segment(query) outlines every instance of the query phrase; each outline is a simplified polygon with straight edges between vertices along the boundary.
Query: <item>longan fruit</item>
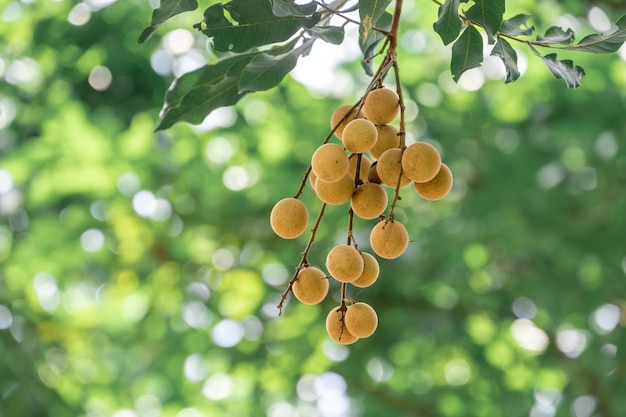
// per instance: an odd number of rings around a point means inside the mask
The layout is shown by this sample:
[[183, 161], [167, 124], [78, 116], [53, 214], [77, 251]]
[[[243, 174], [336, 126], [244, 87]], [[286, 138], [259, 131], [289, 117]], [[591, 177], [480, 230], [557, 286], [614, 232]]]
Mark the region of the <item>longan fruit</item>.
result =
[[388, 201], [388, 195], [384, 188], [379, 184], [372, 182], [368, 182], [357, 187], [352, 196], [351, 205], [355, 215], [363, 219], [373, 219], [379, 217], [384, 212], [387, 207]]
[[363, 271], [364, 267], [364, 263], [363, 258], [357, 249], [348, 245], [338, 245], [329, 252], [326, 259], [326, 268], [331, 276], [338, 281], [343, 282], [352, 282], [359, 278]]
[[357, 280], [350, 283], [356, 287], [363, 288], [368, 287], [372, 285], [378, 278], [380, 270], [379, 264], [374, 256], [366, 252], [360, 252], [363, 258], [364, 264], [364, 269], [362, 273]]
[[318, 148], [314, 153], [312, 157], [311, 167], [318, 180], [321, 180], [327, 182], [335, 182], [340, 180], [348, 171], [348, 156], [342, 147], [336, 144], [330, 143], [326, 143]]
[[[368, 181], [368, 172], [372, 164], [371, 159], [365, 155], [361, 154], [360, 174], [360, 179], [363, 183]], [[348, 174], [354, 179], [358, 157], [356, 154], [351, 154], [349, 157], [349, 165]]]
[[368, 171], [368, 175], [367, 176], [368, 182], [376, 183], [377, 184], [381, 184], [382, 182], [379, 176], [378, 177], [377, 166], [377, 161], [374, 161]]
[[407, 177], [415, 182], [420, 183], [428, 182], [434, 178], [440, 170], [441, 164], [441, 158], [439, 153], [433, 145], [425, 142], [417, 142], [408, 146], [404, 151], [402, 157], [402, 168]]
[[359, 339], [351, 334], [342, 324], [342, 314], [339, 306], [332, 309], [328, 314], [326, 318], [326, 329], [329, 336], [332, 340], [339, 344], [348, 345], [355, 342]]
[[344, 119], [334, 132], [334, 134], [337, 138], [342, 139], [342, 135], [346, 125], [356, 118], [362, 118], [362, 113], [356, 114], [356, 106], [353, 110], [354, 105], [342, 105], [333, 113], [331, 117], [330, 124], [331, 129], [335, 127], [344, 117], [347, 113], [351, 111], [350, 115]]
[[317, 177], [313, 171], [312, 169], [309, 173], [309, 178], [310, 184], [312, 188], [315, 188], [315, 184], [317, 180]]
[[378, 134], [377, 141], [375, 145], [369, 150], [369, 154], [375, 159], [378, 159], [382, 153], [388, 149], [394, 148], [398, 148], [400, 144], [400, 138], [398, 135], [399, 130], [393, 126], [387, 125], [377, 125], [376, 127]]
[[[396, 187], [402, 166], [401, 161], [401, 148], [392, 148], [383, 152], [377, 162], [377, 174], [382, 183], [392, 188]], [[400, 181], [400, 187], [405, 187], [411, 183], [411, 179], [407, 177], [403, 172]]]
[[370, 234], [370, 245], [373, 251], [382, 258], [389, 259], [395, 259], [404, 253], [408, 246], [409, 240], [408, 233], [405, 227], [401, 223], [396, 220], [383, 220], [374, 226]]
[[342, 140], [345, 147], [348, 151], [356, 154], [368, 151], [375, 145], [378, 137], [378, 131], [373, 123], [366, 119], [354, 119], [345, 126], [342, 136]]
[[309, 218], [308, 211], [305, 205], [299, 200], [295, 198], [284, 198], [275, 204], [270, 214], [270, 223], [273, 230], [277, 235], [285, 239], [293, 239], [299, 237], [307, 229]]
[[365, 99], [362, 109], [364, 116], [373, 123], [379, 125], [389, 124], [398, 114], [400, 109], [399, 102], [399, 96], [394, 90], [387, 88], [379, 88], [369, 92]]
[[326, 296], [329, 290], [329, 281], [323, 271], [318, 268], [309, 266], [302, 269], [297, 273], [297, 277], [292, 287], [293, 294], [302, 303], [311, 305], [320, 303]]
[[352, 177], [346, 173], [343, 178], [338, 181], [329, 183], [321, 180], [317, 180], [314, 189], [319, 199], [324, 202], [331, 205], [338, 205], [343, 204], [349, 201], [354, 193], [354, 181]]
[[418, 194], [427, 200], [434, 201], [444, 198], [451, 190], [453, 183], [453, 176], [451, 170], [446, 164], [442, 163], [439, 171], [433, 179], [424, 183], [414, 183], [414, 187]]
[[362, 302], [357, 302], [348, 307], [344, 317], [345, 326], [349, 333], [358, 338], [365, 338], [371, 336], [376, 330], [378, 323], [378, 318], [376, 312], [369, 304]]

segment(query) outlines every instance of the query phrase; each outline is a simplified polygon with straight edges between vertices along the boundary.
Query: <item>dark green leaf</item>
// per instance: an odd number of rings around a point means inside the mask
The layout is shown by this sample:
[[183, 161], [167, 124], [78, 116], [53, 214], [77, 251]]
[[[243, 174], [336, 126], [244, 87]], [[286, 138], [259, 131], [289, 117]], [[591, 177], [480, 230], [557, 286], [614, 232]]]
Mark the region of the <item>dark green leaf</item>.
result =
[[[359, 41], [360, 47], [363, 53], [364, 58], [361, 62], [363, 67], [368, 75], [373, 75], [373, 66], [372, 59], [376, 51], [376, 48], [381, 41], [385, 39], [385, 35], [375, 30], [371, 30], [365, 37], [360, 34]], [[391, 25], [392, 15], [388, 13], [385, 13], [379, 18], [377, 27], [383, 30], [389, 30]], [[363, 26], [359, 29], [362, 30]]]
[[616, 22], [617, 28], [614, 32], [606, 35], [598, 34], [589, 35], [583, 38], [578, 44], [567, 47], [566, 49], [596, 53], [612, 53], [618, 50], [626, 40], [626, 14]]
[[286, 53], [279, 55], [273, 55], [269, 53], [263, 53], [253, 58], [243, 71], [239, 83], [239, 93], [247, 92], [267, 90], [279, 84], [282, 79], [294, 68], [300, 55], [307, 55], [316, 39], [308, 39], [299, 47]]
[[158, 28], [162, 24], [171, 17], [184, 12], [195, 10], [198, 6], [197, 0], [161, 0], [160, 7], [154, 10], [152, 16], [151, 24], [143, 30], [138, 39], [138, 43], [142, 43], [149, 39]]
[[305, 31], [314, 37], [322, 40], [329, 43], [338, 45], [342, 43], [345, 35], [345, 31], [343, 26], [315, 26]]
[[218, 108], [233, 105], [242, 97], [247, 93], [239, 93], [239, 82], [243, 70], [256, 54], [250, 54], [241, 57], [226, 73], [218, 82], [212, 82], [198, 85], [185, 94], [175, 107], [167, 107], [156, 129], [157, 130], [165, 129], [180, 121], [185, 121], [194, 124], [199, 124], [214, 110]]
[[474, 22], [480, 25], [484, 28], [488, 38], [488, 42], [491, 44], [495, 42], [495, 35], [499, 29], [502, 23], [505, 10], [505, 0], [474, 0], [474, 4], [470, 9], [465, 12], [465, 17]]
[[523, 14], [519, 14], [508, 20], [504, 20], [501, 25], [499, 31], [500, 33], [511, 36], [521, 36], [519, 35], [527, 36], [531, 35], [534, 30], [534, 26], [528, 26], [527, 22], [529, 21], [530, 15]]
[[462, 73], [470, 69], [477, 67], [482, 63], [483, 57], [483, 41], [479, 31], [473, 26], [468, 26], [463, 32], [459, 38], [455, 42], [452, 47], [451, 68], [453, 78], [457, 83]]
[[558, 60], [557, 55], [553, 53], [542, 57], [542, 60], [556, 78], [560, 78], [564, 80], [569, 88], [575, 88], [579, 86], [582, 78], [585, 74], [584, 70], [580, 66], [576, 66], [571, 60]]
[[369, 35], [372, 30], [372, 28], [377, 27], [378, 21], [385, 13], [386, 8], [390, 4], [391, 0], [361, 0], [359, 3], [359, 15], [361, 20], [359, 33], [361, 42], [363, 43], [365, 38]]
[[[214, 48], [218, 51], [244, 52], [251, 48], [272, 43], [284, 41], [292, 36], [295, 32], [304, 27], [312, 27], [321, 19], [319, 14], [308, 17], [290, 16], [278, 17], [273, 15], [271, 5], [268, 0], [234, 0], [224, 5], [216, 4], [206, 9], [203, 21], [195, 25], [207, 36], [213, 38]], [[231, 15], [232, 22], [226, 18], [225, 11]]]
[[547, 30], [544, 36], [537, 36], [536, 40], [532, 43], [551, 44], [563, 44], [567, 45], [573, 43], [575, 35], [573, 31], [569, 28], [565, 31], [559, 27], [553, 26]]
[[433, 25], [435, 32], [439, 34], [444, 44], [447, 45], [457, 39], [461, 29], [462, 23], [458, 13], [459, 4], [459, 0], [446, 0], [439, 8], [438, 15], [438, 19]]
[[499, 36], [495, 45], [491, 52], [491, 56], [498, 56], [502, 61], [506, 70], [506, 74], [505, 83], [513, 82], [519, 78], [520, 74], [517, 64], [517, 55], [515, 51], [512, 47], [506, 40]]
[[278, 17], [293, 16], [309, 16], [315, 13], [317, 9], [317, 5], [315, 1], [310, 2], [305, 4], [295, 4], [293, 0], [270, 0], [271, 5], [273, 14]]

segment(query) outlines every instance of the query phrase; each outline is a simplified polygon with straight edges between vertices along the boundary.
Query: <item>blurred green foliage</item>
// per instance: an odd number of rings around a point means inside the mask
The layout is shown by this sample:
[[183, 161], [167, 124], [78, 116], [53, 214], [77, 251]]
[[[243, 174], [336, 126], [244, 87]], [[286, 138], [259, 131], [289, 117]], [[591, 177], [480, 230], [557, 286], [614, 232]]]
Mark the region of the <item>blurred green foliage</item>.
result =
[[[626, 233], [626, 52], [609, 56], [576, 56], [588, 74], [578, 90], [568, 90], [530, 57], [523, 77], [512, 85], [502, 85], [503, 72], [496, 64], [466, 73], [457, 87], [446, 69], [450, 53], [432, 32], [437, 4], [407, 1], [399, 59], [411, 138], [434, 142], [455, 174], [455, 186], [449, 198], [432, 204], [405, 190], [396, 215], [407, 225], [412, 241], [407, 253], [397, 260], [381, 262], [382, 276], [374, 286], [349, 295], [376, 307], [381, 322], [375, 335], [347, 348], [333, 344], [324, 333], [324, 316], [338, 302], [331, 297], [319, 306], [304, 306], [290, 300], [281, 318], [275, 307], [307, 240], [281, 241], [272, 234], [267, 218], [274, 201], [295, 194], [311, 154], [328, 133], [330, 115], [338, 105], [354, 102], [367, 83], [357, 58], [359, 50], [354, 37], [344, 47], [315, 45], [312, 56], [301, 60], [300, 71], [275, 90], [246, 96], [236, 107], [215, 112], [202, 126], [177, 125], [166, 132], [153, 133], [165, 90], [173, 78], [205, 61], [207, 42], [198, 33], [184, 32], [197, 19], [183, 15], [165, 23], [142, 47], [136, 41], [152, 10], [144, 1], [11, 1], [0, 2], [0, 385], [0, 416], [178, 417], [203, 416], [526, 416], [620, 416], [626, 408], [625, 305]], [[582, 17], [574, 22], [582, 33], [591, 32], [584, 3], [527, 0], [508, 5], [507, 14], [533, 13], [536, 25], [553, 25], [567, 13]], [[345, 239], [347, 207], [329, 207], [308, 260], [320, 266], [330, 246]], [[365, 248], [372, 221], [355, 223], [357, 241]], [[303, 196], [313, 214], [321, 207], [308, 187]], [[599, 3], [611, 18], [620, 2]], [[326, 48], [333, 58], [315, 58]]]

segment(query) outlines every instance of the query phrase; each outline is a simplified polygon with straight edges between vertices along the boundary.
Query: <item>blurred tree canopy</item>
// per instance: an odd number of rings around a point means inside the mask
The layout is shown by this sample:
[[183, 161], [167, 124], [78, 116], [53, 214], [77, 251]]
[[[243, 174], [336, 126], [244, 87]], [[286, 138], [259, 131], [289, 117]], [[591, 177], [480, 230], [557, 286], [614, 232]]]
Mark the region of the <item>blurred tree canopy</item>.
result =
[[[0, 8], [0, 416], [178, 417], [221, 416], [417, 416], [466, 417], [532, 416], [617, 417], [626, 409], [626, 244], [626, 48], [613, 55], [575, 55], [587, 73], [580, 88], [571, 91], [520, 49], [522, 79], [504, 86], [504, 69], [496, 58], [453, 83], [448, 67], [450, 52], [431, 29], [439, 7], [433, 2], [405, 0], [399, 52], [409, 138], [435, 143], [456, 175], [451, 196], [433, 204], [406, 193], [395, 213], [408, 227], [412, 242], [401, 259], [381, 263], [381, 277], [376, 285], [350, 295], [377, 308], [380, 325], [375, 335], [349, 347], [334, 344], [324, 332], [324, 315], [338, 301], [329, 299], [317, 307], [289, 302], [280, 318], [275, 307], [307, 241], [286, 242], [274, 237], [268, 222], [269, 210], [278, 199], [295, 194], [313, 151], [326, 137], [333, 109], [356, 100], [369, 81], [361, 69], [354, 30], [341, 47], [319, 43], [278, 88], [244, 97], [236, 106], [217, 110], [199, 126], [182, 124], [154, 133], [165, 91], [172, 79], [207, 62], [207, 38], [190, 29], [196, 17], [181, 15], [165, 23], [143, 46], [136, 41], [156, 4], [135, 0], [4, 0]], [[532, 13], [535, 26], [564, 25], [581, 34], [605, 30], [625, 11], [621, 1], [592, 2], [520, 0], [507, 5], [507, 13]], [[308, 260], [322, 266], [328, 248], [345, 238], [346, 207], [329, 207]], [[356, 238], [366, 243], [372, 222], [356, 221]], [[309, 188], [302, 197], [310, 207], [320, 207]]]

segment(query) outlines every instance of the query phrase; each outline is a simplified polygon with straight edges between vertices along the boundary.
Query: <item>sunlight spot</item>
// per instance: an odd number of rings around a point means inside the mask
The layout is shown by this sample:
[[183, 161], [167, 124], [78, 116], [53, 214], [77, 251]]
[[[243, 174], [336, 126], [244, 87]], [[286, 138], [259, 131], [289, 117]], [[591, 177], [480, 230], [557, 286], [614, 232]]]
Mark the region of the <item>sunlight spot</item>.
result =
[[20, 207], [16, 209], [16, 210], [9, 214], [8, 219], [9, 224], [11, 228], [14, 232], [20, 232], [25, 230], [28, 226], [30, 220], [28, 215], [26, 211]]
[[575, 33], [580, 33], [581, 29], [582, 29], [581, 24], [576, 17], [570, 14], [566, 14], [559, 17], [556, 23], [556, 26], [560, 26], [565, 32], [567, 29], [571, 29]]
[[568, 190], [572, 193], [578, 193], [586, 191], [591, 191], [597, 187], [597, 174], [595, 169], [587, 166], [583, 168], [580, 172], [575, 173], [571, 178], [571, 180], [568, 185]]
[[315, 389], [315, 384], [316, 376], [308, 374], [302, 376], [298, 381], [296, 387], [296, 391], [300, 399], [306, 401], [314, 401], [318, 399], [318, 395]]
[[574, 417], [590, 417], [593, 413], [596, 407], [597, 402], [593, 396], [589, 395], [584, 395], [576, 398], [572, 403], [571, 408], [571, 412]]
[[448, 385], [453, 386], [458, 386], [466, 384], [470, 380], [471, 376], [471, 371], [467, 362], [463, 359], [453, 359], [446, 364], [444, 370], [444, 376], [446, 381]]
[[626, 43], [618, 50], [618, 54], [621, 59], [621, 60], [626, 62]]
[[416, 30], [408, 30], [401, 36], [400, 41], [401, 45], [406, 51], [414, 54], [418, 54], [423, 52], [427, 49], [428, 45], [428, 39], [424, 31]]
[[607, 160], [611, 159], [615, 157], [618, 151], [618, 144], [616, 136], [614, 132], [609, 131], [605, 131], [599, 135], [594, 144], [594, 148], [598, 156], [603, 159]]
[[212, 261], [213, 265], [216, 269], [221, 271], [225, 271], [233, 267], [235, 263], [235, 256], [232, 251], [226, 248], [220, 248], [213, 253], [212, 257]]
[[40, 65], [34, 60], [30, 58], [22, 58], [12, 62], [7, 69], [5, 78], [9, 84], [25, 84], [31, 86], [38, 86], [43, 80], [43, 74]]
[[193, 282], [188, 284], [186, 288], [186, 293], [189, 295], [199, 299], [203, 301], [208, 301], [211, 295], [211, 292], [209, 288], [205, 283], [201, 282]]
[[205, 118], [201, 124], [196, 126], [192, 126], [195, 131], [200, 132], [206, 132], [216, 128], [226, 128], [230, 127], [235, 124], [237, 117], [237, 113], [234, 108], [230, 107], [222, 107], [213, 111]]
[[147, 296], [143, 294], [139, 293], [135, 293], [126, 297], [122, 305], [122, 315], [128, 320], [132, 322], [136, 322], [140, 320], [145, 316], [148, 311], [149, 305], [149, 300]]
[[200, 51], [196, 50], [189, 50], [175, 60], [173, 66], [173, 71], [174, 75], [178, 78], [187, 73], [192, 72], [206, 65], [206, 60]]
[[377, 382], [381, 382], [388, 381], [392, 377], [393, 373], [393, 367], [390, 363], [383, 359], [378, 357], [374, 357], [368, 361], [367, 368], [368, 374], [373, 381]]
[[92, 11], [96, 11], [109, 6], [116, 2], [118, 0], [85, 0], [85, 1], [89, 6]]
[[588, 14], [588, 19], [590, 24], [596, 31], [601, 32], [609, 32], [613, 26], [609, 18], [604, 11], [597, 7], [590, 7]]
[[346, 395], [347, 384], [344, 378], [340, 375], [334, 372], [325, 372], [316, 378], [314, 382], [314, 388], [318, 396], [317, 407], [321, 417], [338, 417], [348, 415], [350, 410], [350, 403]]
[[252, 186], [258, 181], [259, 173], [257, 168], [250, 164], [247, 164], [243, 166], [233, 166], [226, 169], [223, 175], [223, 182], [226, 187], [233, 191], [239, 191]]
[[[14, 102], [10, 99], [6, 98], [2, 98], [0, 101], [0, 129], [6, 128], [12, 123], [17, 114], [17, 108]], [[0, 172], [8, 172], [4, 170], [0, 170]], [[0, 187], [3, 185], [0, 181]]]
[[284, 401], [280, 401], [272, 404], [269, 408], [267, 413], [268, 417], [291, 417], [298, 414], [294, 407], [290, 404]]
[[513, 337], [519, 346], [524, 349], [534, 353], [542, 353], [547, 348], [549, 341], [547, 334], [542, 330], [535, 326], [535, 325], [532, 321], [525, 319], [518, 319], [513, 322], [511, 329]]
[[215, 373], [207, 379], [202, 389], [202, 393], [210, 400], [222, 400], [230, 396], [233, 388], [233, 382], [232, 378], [228, 375], [224, 373]]
[[83, 2], [81, 2], [74, 6], [70, 11], [68, 15], [67, 19], [69, 23], [75, 26], [81, 26], [86, 24], [90, 20], [91, 16], [91, 11], [89, 7]]
[[172, 55], [167, 51], [163, 49], [158, 49], [151, 55], [150, 62], [153, 69], [158, 75], [163, 76], [167, 76], [172, 74], [174, 63], [174, 59]]
[[495, 135], [495, 145], [498, 150], [503, 153], [509, 155], [515, 153], [518, 147], [520, 140], [519, 134], [516, 130], [509, 128], [502, 128], [497, 131]]
[[133, 410], [129, 409], [122, 409], [115, 411], [112, 415], [112, 417], [139, 417], [137, 413]]
[[190, 301], [185, 303], [182, 307], [182, 315], [184, 320], [190, 327], [198, 329], [206, 328], [209, 324], [211, 320], [211, 314], [208, 310], [203, 302], [199, 301]]
[[18, 2], [14, 1], [6, 6], [4, 10], [2, 15], [2, 19], [6, 22], [15, 22], [19, 20], [22, 14], [22, 6]]
[[0, 330], [4, 330], [9, 328], [11, 325], [13, 321], [13, 316], [10, 310], [5, 306], [1, 304], [0, 305]]
[[480, 68], [475, 68], [468, 70], [461, 75], [457, 83], [462, 90], [469, 91], [476, 91], [480, 89], [483, 85], [485, 81], [485, 76]]
[[157, 396], [149, 394], [146, 394], [141, 396], [135, 400], [135, 406], [141, 417], [158, 417], [161, 413], [161, 402]]
[[176, 29], [166, 34], [163, 38], [163, 42], [164, 46], [170, 53], [177, 54], [181, 54], [186, 52], [193, 47], [194, 39], [193, 35], [190, 31], [183, 29]]
[[129, 197], [135, 194], [139, 190], [141, 185], [138, 176], [133, 173], [125, 173], [119, 177], [117, 184], [118, 189], [122, 195]]
[[188, 407], [181, 410], [176, 414], [176, 417], [205, 417], [205, 415], [201, 412], [195, 408]]
[[427, 107], [438, 107], [441, 103], [443, 99], [443, 95], [441, 90], [437, 84], [431, 83], [421, 83], [416, 92], [417, 99], [419, 103]]
[[92, 69], [88, 77], [88, 81], [91, 87], [97, 91], [103, 91], [107, 90], [110, 86], [112, 82], [112, 74], [110, 70], [105, 66], [101, 66], [99, 65]]
[[565, 179], [566, 173], [562, 166], [559, 163], [553, 162], [544, 166], [537, 172], [536, 177], [536, 181], [540, 188], [544, 190], [548, 190], [556, 186], [560, 183]]
[[61, 295], [57, 285], [56, 279], [50, 274], [46, 272], [40, 272], [35, 275], [33, 280], [34, 288], [42, 308], [47, 311], [52, 311], [59, 307], [61, 300]]
[[262, 271], [262, 275], [263, 279], [267, 284], [275, 286], [279, 286], [285, 284], [289, 278], [289, 273], [287, 269], [284, 265], [277, 263], [273, 263], [265, 266]]
[[483, 73], [487, 79], [494, 80], [504, 80], [506, 76], [506, 69], [502, 61], [499, 57], [490, 55], [485, 57], [482, 63], [480, 68]]
[[593, 324], [595, 324], [594, 329], [597, 333], [602, 334], [607, 334], [613, 331], [619, 323], [621, 313], [619, 307], [613, 304], [605, 304], [594, 311], [593, 316]]
[[259, 340], [263, 333], [264, 328], [263, 323], [258, 317], [254, 316], [249, 316], [244, 319], [243, 323], [244, 329], [244, 339], [252, 341]]
[[209, 362], [200, 354], [196, 353], [189, 356], [185, 359], [184, 366], [184, 372], [187, 379], [192, 382], [199, 382], [207, 378], [210, 370]]
[[95, 229], [89, 229], [81, 235], [81, 245], [84, 250], [91, 253], [100, 251], [103, 247], [105, 242], [105, 238], [104, 234], [101, 230]]
[[557, 334], [556, 343], [558, 348], [567, 356], [573, 358], [580, 356], [587, 346], [587, 337], [583, 332], [575, 329], [567, 329], [563, 330], [559, 330]]
[[244, 334], [244, 329], [242, 325], [236, 321], [231, 319], [223, 319], [214, 326], [212, 330], [212, 340], [217, 346], [224, 347], [233, 347], [239, 344], [243, 338]]
[[149, 217], [155, 212], [156, 208], [156, 198], [151, 191], [143, 190], [139, 190], [134, 196], [132, 202], [133, 207], [136, 213], [142, 217]]
[[209, 161], [210, 161], [216, 164], [222, 164], [228, 162], [235, 152], [235, 147], [231, 140], [221, 137], [216, 137], [207, 142], [205, 149], [205, 153]]
[[515, 315], [519, 318], [524, 319], [533, 319], [537, 313], [537, 309], [533, 301], [526, 297], [520, 296], [515, 299], [512, 304], [512, 310]]
[[323, 343], [322, 350], [327, 358], [334, 362], [340, 362], [344, 361], [348, 358], [350, 351], [347, 346], [337, 344], [329, 339], [326, 339]]

